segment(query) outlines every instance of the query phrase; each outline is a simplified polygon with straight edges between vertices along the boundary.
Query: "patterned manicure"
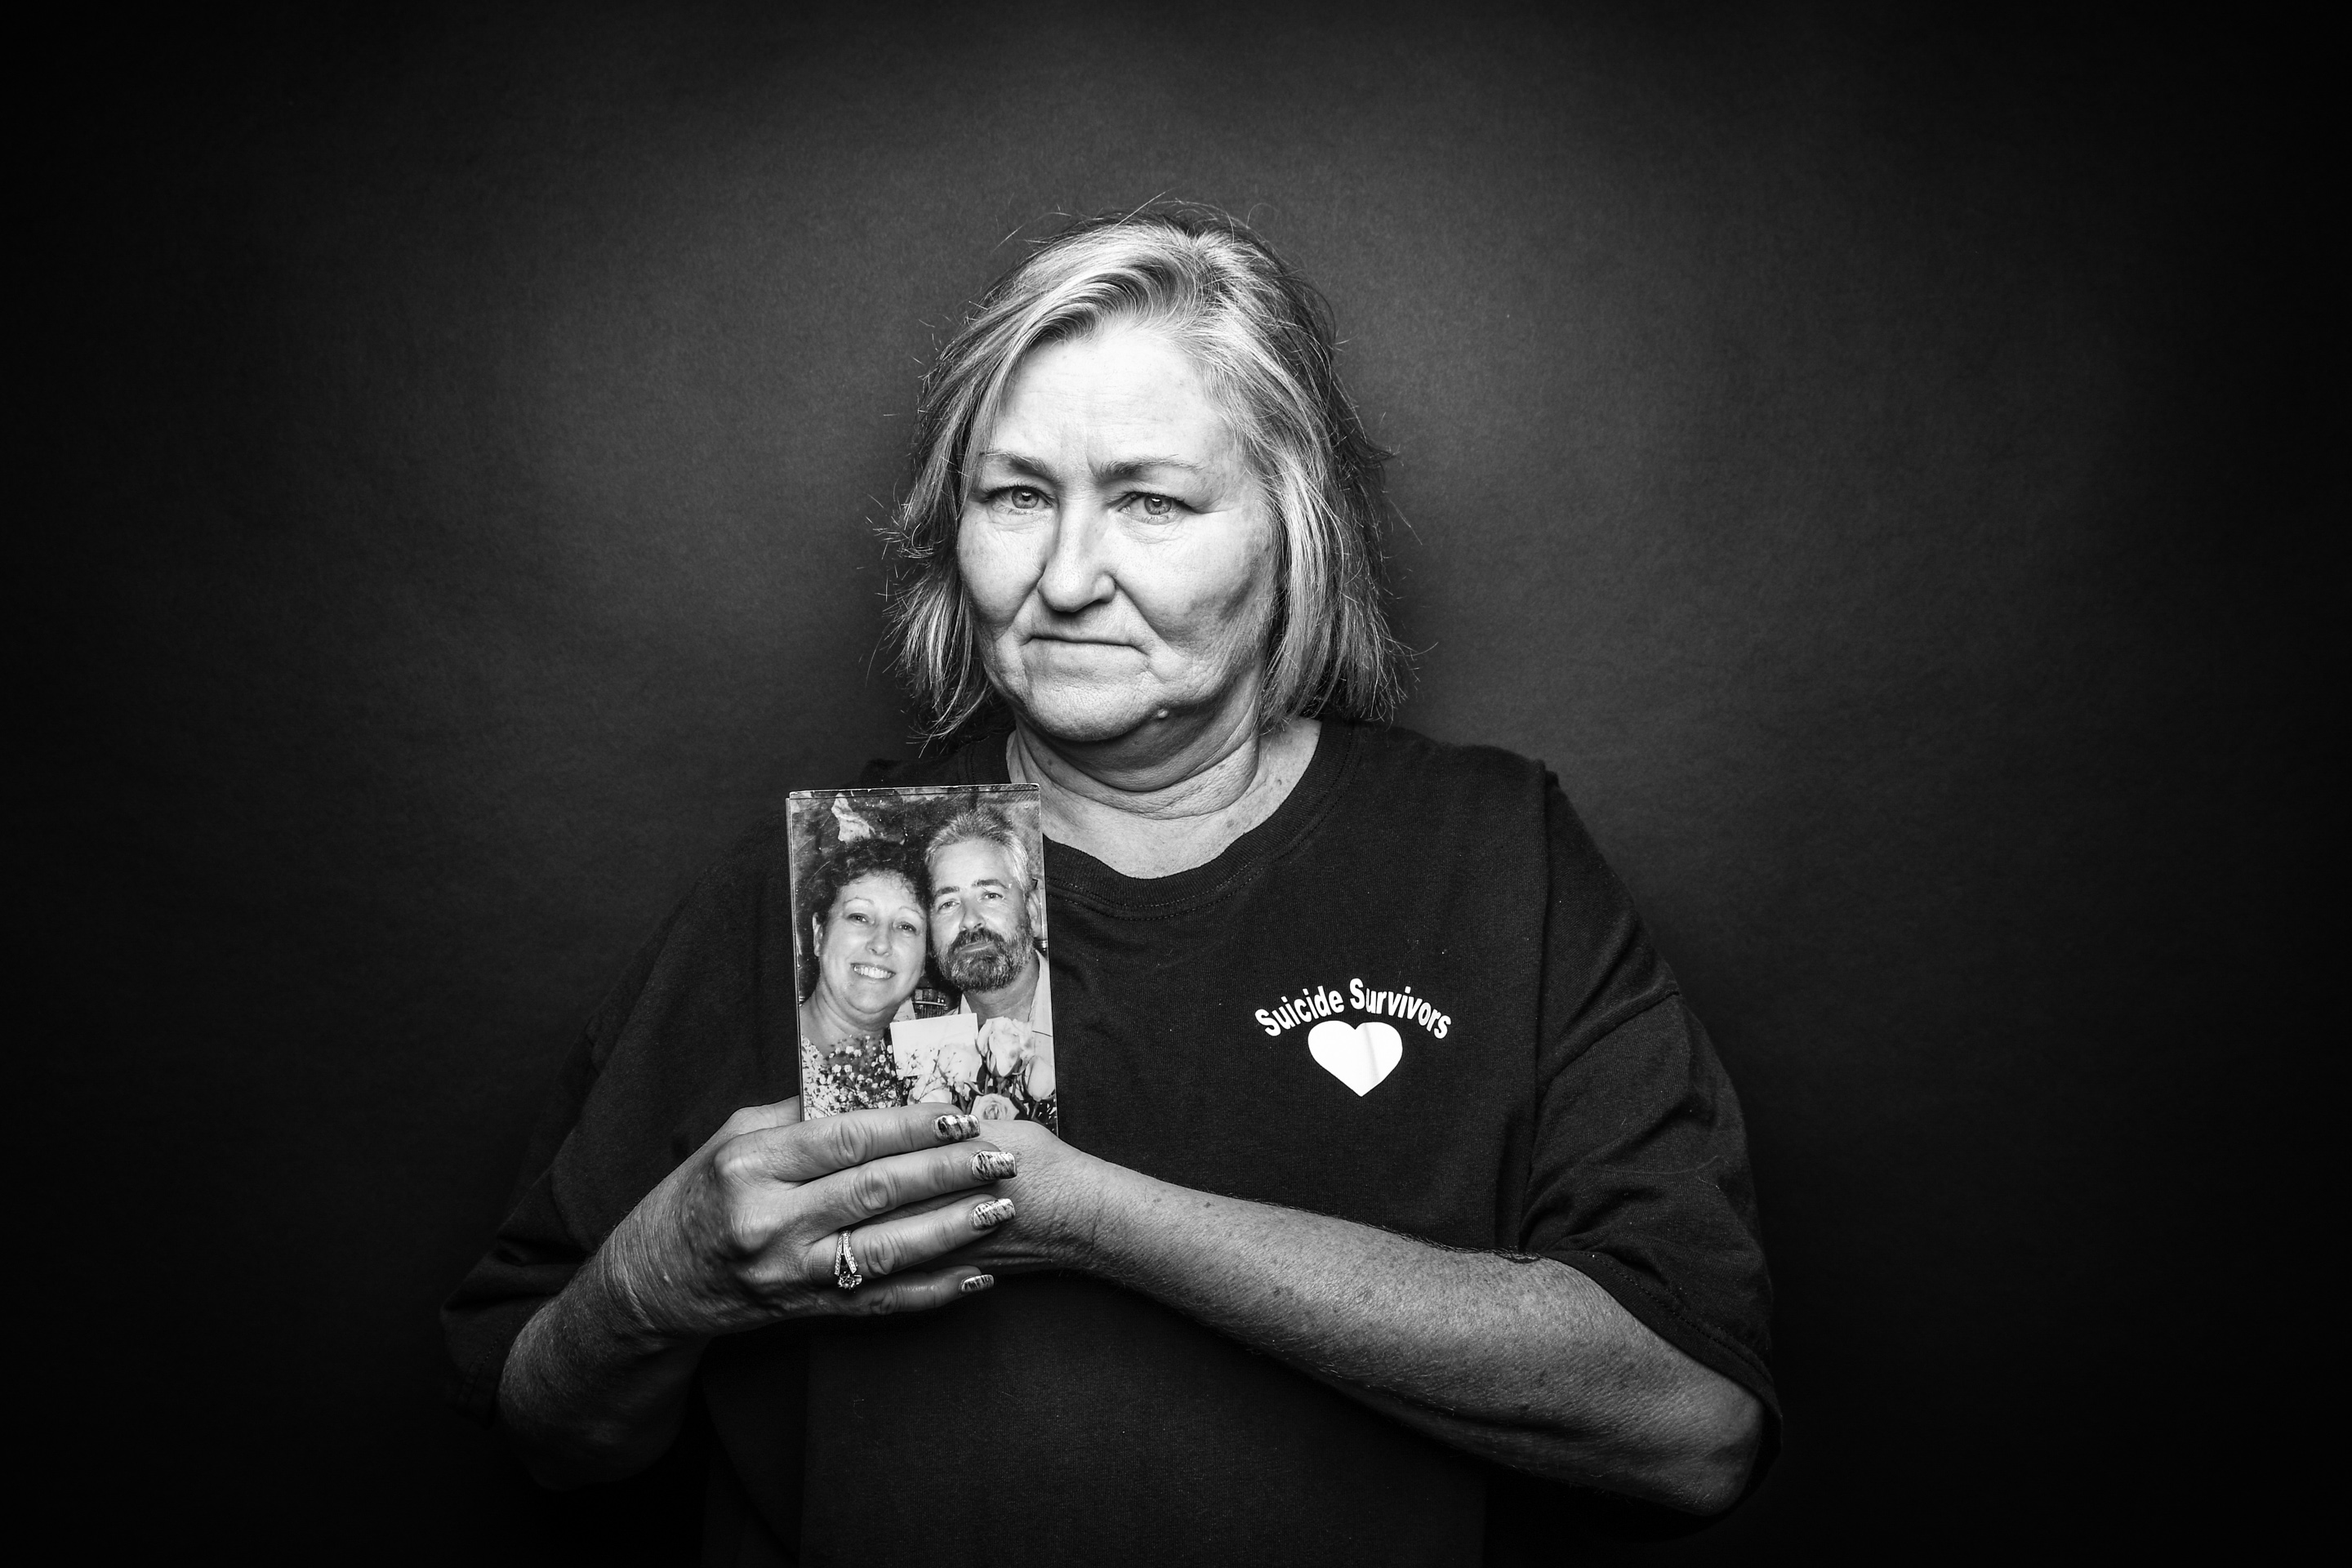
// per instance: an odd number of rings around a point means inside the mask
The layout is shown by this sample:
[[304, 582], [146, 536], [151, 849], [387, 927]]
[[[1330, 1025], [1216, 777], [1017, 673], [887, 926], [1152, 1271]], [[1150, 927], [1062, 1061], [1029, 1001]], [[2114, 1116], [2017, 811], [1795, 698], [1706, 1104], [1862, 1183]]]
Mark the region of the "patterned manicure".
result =
[[936, 1134], [941, 1142], [953, 1142], [968, 1140], [978, 1135], [980, 1123], [974, 1116], [956, 1113], [940, 1115], [935, 1121]]
[[976, 1152], [972, 1158], [972, 1167], [975, 1177], [982, 1182], [1011, 1178], [1016, 1174], [1016, 1157], [1013, 1152], [999, 1151]]
[[964, 1279], [959, 1287], [961, 1292], [967, 1295], [980, 1292], [992, 1288], [994, 1282], [992, 1276], [984, 1273]]
[[978, 1204], [971, 1212], [971, 1225], [977, 1230], [990, 1230], [1011, 1219], [1017, 1210], [1011, 1199], [998, 1198]]

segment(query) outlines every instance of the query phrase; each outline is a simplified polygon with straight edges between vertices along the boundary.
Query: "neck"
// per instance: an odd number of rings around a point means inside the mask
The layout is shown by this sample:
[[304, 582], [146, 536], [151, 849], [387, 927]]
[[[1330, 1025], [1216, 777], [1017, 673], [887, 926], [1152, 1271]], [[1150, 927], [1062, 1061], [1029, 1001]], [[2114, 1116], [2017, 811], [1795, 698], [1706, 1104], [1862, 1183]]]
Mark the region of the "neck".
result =
[[1155, 721], [1129, 735], [1101, 742], [1072, 742], [1045, 735], [1023, 719], [1007, 752], [1017, 781], [1039, 783], [1050, 818], [1057, 804], [1073, 806], [1083, 804], [1145, 819], [1179, 820], [1223, 811], [1246, 793], [1257, 775], [1262, 742], [1253, 706], [1226, 712], [1215, 726], [1186, 726], [1188, 732], [1175, 733], [1172, 721]]
[[1025, 964], [1014, 981], [1001, 990], [991, 992], [970, 991], [964, 994], [977, 1017], [982, 1022], [999, 1016], [1012, 1016], [1024, 1020], [1030, 1016], [1041, 965], [1033, 953], [1032, 961]]
[[801, 1005], [799, 1020], [803, 1039], [824, 1047], [853, 1036], [879, 1034], [888, 1022], [887, 1017], [868, 1021], [846, 1011], [820, 984], [808, 1001]]
[[1107, 759], [1097, 748], [1061, 744], [1023, 721], [1007, 743], [1007, 770], [1014, 781], [1040, 785], [1042, 827], [1048, 837], [1086, 852], [1123, 874], [1139, 878], [1162, 877], [1211, 861], [1236, 838], [1271, 816], [1303, 773], [1314, 752], [1318, 727], [1312, 720], [1295, 720], [1262, 735], [1251, 712], [1244, 720], [1160, 759]]

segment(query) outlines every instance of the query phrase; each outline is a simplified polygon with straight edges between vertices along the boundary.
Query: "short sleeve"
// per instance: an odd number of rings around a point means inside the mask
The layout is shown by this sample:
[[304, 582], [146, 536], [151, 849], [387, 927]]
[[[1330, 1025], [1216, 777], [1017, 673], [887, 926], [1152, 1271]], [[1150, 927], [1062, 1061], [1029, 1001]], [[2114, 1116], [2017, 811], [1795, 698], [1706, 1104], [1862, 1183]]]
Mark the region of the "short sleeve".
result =
[[1582, 1271], [1661, 1338], [1755, 1394], [1778, 1419], [1778, 1402], [1769, 1368], [1770, 1291], [1738, 1100], [1706, 1034], [1652, 946], [1624, 891], [1555, 784], [1547, 802], [1550, 882], [1539, 1033], [1535, 1134], [1520, 1247]]
[[774, 1101], [797, 1091], [789, 890], [780, 826], [772, 821], [756, 827], [694, 890], [619, 979], [564, 1061], [533, 1139], [505, 1220], [489, 1248], [446, 1300], [441, 1316], [452, 1363], [450, 1402], [478, 1420], [491, 1421], [508, 1353], [531, 1315], [556, 1295], [630, 1209], [739, 1108]]
[[495, 1419], [498, 1389], [509, 1351], [536, 1310], [562, 1290], [589, 1252], [570, 1232], [552, 1202], [551, 1169], [554, 1154], [576, 1120], [593, 1074], [592, 1043], [584, 1037], [568, 1052], [542, 1112], [507, 1215], [489, 1250], [472, 1267], [442, 1308], [442, 1321], [451, 1364], [446, 1397], [461, 1412], [488, 1426]]

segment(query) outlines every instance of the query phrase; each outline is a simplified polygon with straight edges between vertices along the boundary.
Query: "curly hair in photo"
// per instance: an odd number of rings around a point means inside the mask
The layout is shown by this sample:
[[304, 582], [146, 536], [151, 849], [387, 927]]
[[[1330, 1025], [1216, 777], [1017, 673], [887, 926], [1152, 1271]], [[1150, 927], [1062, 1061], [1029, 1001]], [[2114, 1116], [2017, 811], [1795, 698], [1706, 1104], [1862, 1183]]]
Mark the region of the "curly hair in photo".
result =
[[842, 889], [870, 874], [887, 874], [900, 879], [912, 889], [918, 906], [928, 907], [929, 888], [925, 857], [920, 847], [877, 837], [844, 843], [823, 854], [794, 885], [797, 939], [795, 945], [796, 1000], [806, 1003], [815, 987], [822, 924], [830, 914]]

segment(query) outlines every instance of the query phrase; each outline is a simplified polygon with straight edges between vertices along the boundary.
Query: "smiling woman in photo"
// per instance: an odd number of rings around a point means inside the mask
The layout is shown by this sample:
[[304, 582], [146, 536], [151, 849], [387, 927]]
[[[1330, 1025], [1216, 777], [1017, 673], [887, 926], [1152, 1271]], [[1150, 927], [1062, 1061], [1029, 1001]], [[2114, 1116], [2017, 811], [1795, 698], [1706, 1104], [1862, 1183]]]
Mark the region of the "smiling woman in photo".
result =
[[887, 1036], [888, 1026], [925, 976], [928, 928], [919, 856], [891, 841], [869, 838], [843, 845], [818, 867], [810, 889], [803, 993], [799, 1012], [800, 1037], [816, 1048], [824, 1067], [804, 1090], [814, 1110], [824, 1114], [898, 1102], [900, 1096]]

